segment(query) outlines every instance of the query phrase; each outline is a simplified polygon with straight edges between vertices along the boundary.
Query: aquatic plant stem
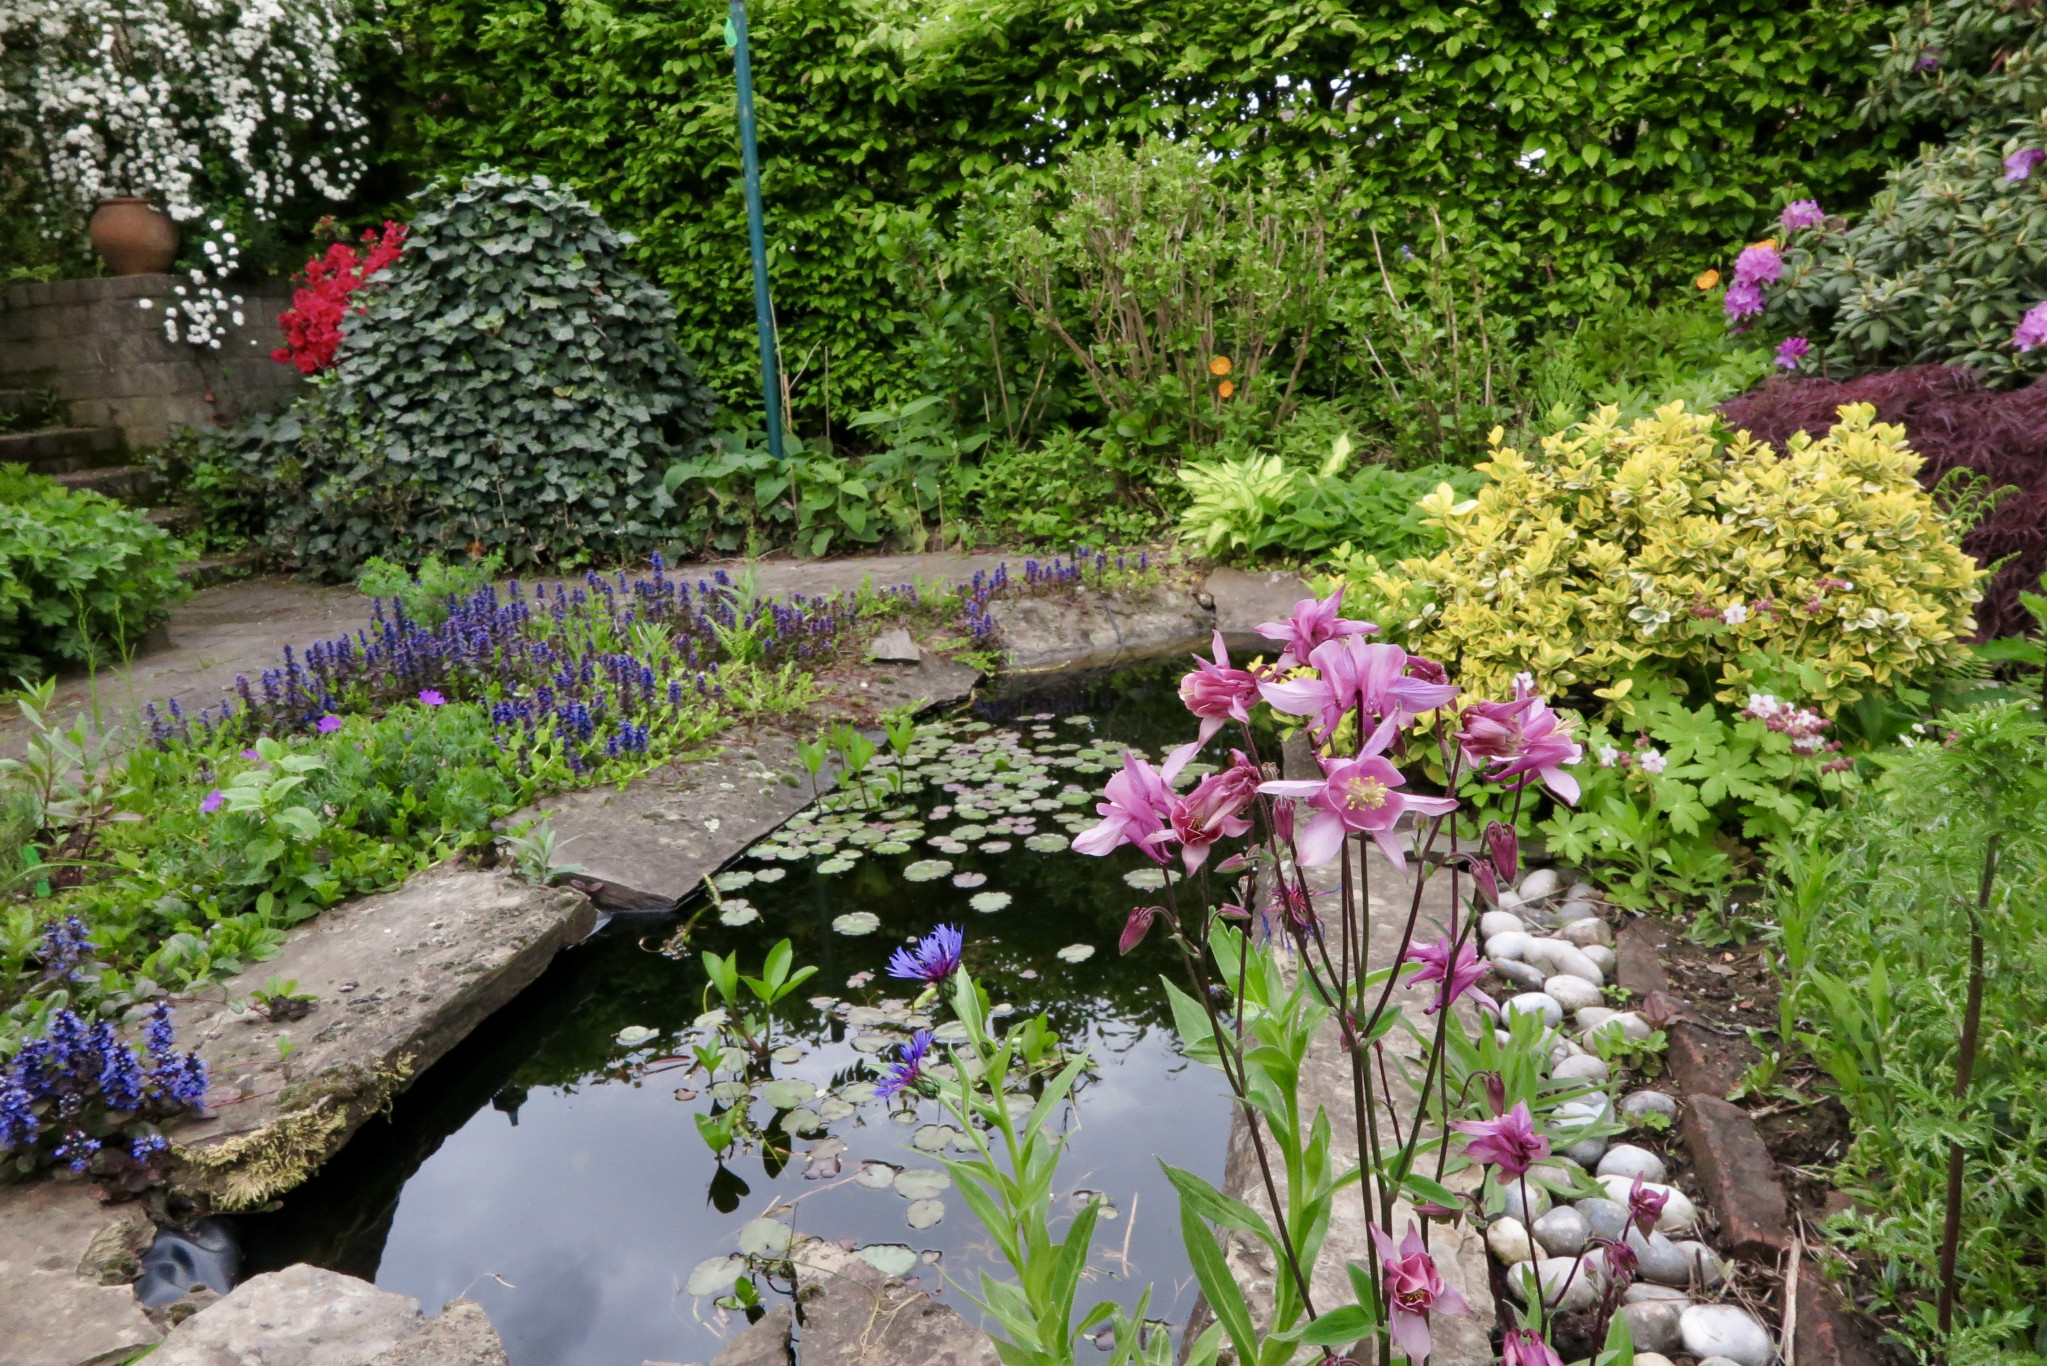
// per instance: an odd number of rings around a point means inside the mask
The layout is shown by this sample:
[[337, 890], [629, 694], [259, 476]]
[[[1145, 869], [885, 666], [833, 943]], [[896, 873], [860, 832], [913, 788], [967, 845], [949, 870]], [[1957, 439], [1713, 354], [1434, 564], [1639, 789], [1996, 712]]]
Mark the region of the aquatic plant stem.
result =
[[[1987, 839], [1977, 901], [1970, 913], [1970, 971], [1953, 1095], [1960, 1108], [1970, 1088], [1978, 1045], [1984, 985], [1984, 943], [1981, 924], [1990, 902], [1996, 874], [2000, 833], [1993, 830]], [[1943, 1237], [1939, 1260], [1938, 1327], [1944, 1339], [1951, 1333], [1957, 1294], [1957, 1258], [1960, 1235], [1963, 1197], [1964, 1153], [1960, 1137], [1950, 1139], [1947, 1165]]]

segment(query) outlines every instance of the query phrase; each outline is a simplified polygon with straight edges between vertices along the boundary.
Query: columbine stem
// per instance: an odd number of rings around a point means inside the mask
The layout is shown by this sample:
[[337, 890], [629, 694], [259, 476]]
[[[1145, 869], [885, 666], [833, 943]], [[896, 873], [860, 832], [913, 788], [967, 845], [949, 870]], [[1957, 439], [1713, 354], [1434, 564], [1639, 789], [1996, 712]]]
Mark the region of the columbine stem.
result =
[[[1997, 867], [1999, 832], [1991, 832], [1987, 841], [1976, 906], [1970, 912], [1970, 971], [1953, 1096], [1958, 1103], [1964, 1101], [1970, 1088], [1978, 1045], [1984, 981], [1984, 943], [1981, 921], [1989, 906]], [[1957, 1293], [1957, 1261], [1963, 1201], [1964, 1151], [1960, 1138], [1950, 1140], [1946, 1176], [1945, 1220], [1939, 1261], [1938, 1328], [1944, 1338], [1951, 1332]]]

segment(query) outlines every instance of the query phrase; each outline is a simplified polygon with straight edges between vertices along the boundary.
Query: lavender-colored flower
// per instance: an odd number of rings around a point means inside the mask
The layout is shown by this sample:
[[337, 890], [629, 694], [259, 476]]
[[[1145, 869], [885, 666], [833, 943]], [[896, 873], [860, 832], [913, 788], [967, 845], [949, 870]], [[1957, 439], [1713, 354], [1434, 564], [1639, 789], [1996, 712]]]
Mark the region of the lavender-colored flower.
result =
[[1751, 282], [1736, 281], [1727, 288], [1723, 301], [1723, 311], [1729, 320], [1737, 320], [1761, 313], [1764, 307], [1763, 293], [1760, 286]]
[[330, 713], [320, 717], [316, 727], [317, 731], [322, 734], [330, 734], [341, 729], [344, 723], [340, 716]]
[[202, 814], [214, 814], [222, 808], [225, 802], [225, 795], [222, 789], [214, 788], [203, 797], [199, 805], [199, 809]]
[[423, 705], [430, 707], [438, 707], [446, 704], [447, 699], [440, 691], [430, 688], [421, 690], [417, 695], [417, 700]]
[[1777, 282], [1783, 274], [1783, 259], [1774, 245], [1768, 242], [1752, 244], [1737, 255], [1734, 267], [1734, 279], [1737, 284], [1744, 283], [1765, 285]]
[[1804, 337], [1791, 337], [1780, 343], [1775, 354], [1775, 365], [1788, 371], [1798, 370], [1802, 361], [1810, 352], [1811, 348], [1810, 342]]
[[251, 760], [261, 760], [261, 755], [258, 750], [251, 748], [246, 748], [240, 751], [241, 757]]
[[1536, 1132], [1527, 1103], [1522, 1100], [1506, 1113], [1490, 1120], [1453, 1122], [1452, 1128], [1471, 1137], [1465, 1152], [1471, 1159], [1499, 1168], [1504, 1175], [1520, 1177], [1536, 1162], [1550, 1154], [1549, 1139]]
[[1815, 200], [1806, 199], [1791, 202], [1781, 211], [1779, 221], [1781, 229], [1787, 233], [1794, 232], [1806, 228], [1823, 226], [1825, 222], [1825, 213]]
[[1433, 999], [1424, 1011], [1430, 1015], [1446, 1004], [1453, 1004], [1472, 988], [1487, 969], [1479, 960], [1475, 946], [1470, 941], [1456, 947], [1447, 933], [1432, 944], [1415, 944], [1410, 947], [1405, 961], [1421, 963], [1422, 969], [1409, 977], [1404, 985], [1411, 988], [1432, 982], [1445, 982], [1445, 986], [1432, 994]]
[[1248, 707], [1258, 701], [1258, 679], [1252, 673], [1232, 667], [1222, 632], [1218, 631], [1213, 635], [1214, 661], [1195, 656], [1196, 670], [1183, 676], [1179, 691], [1183, 702], [1191, 712], [1202, 720], [1199, 738], [1204, 744], [1228, 720], [1249, 723]]
[[1325, 779], [1266, 782], [1256, 790], [1274, 797], [1305, 799], [1316, 813], [1296, 842], [1295, 854], [1302, 867], [1319, 867], [1337, 856], [1348, 833], [1369, 833], [1396, 869], [1405, 869], [1404, 854], [1394, 829], [1404, 813], [1411, 810], [1432, 818], [1445, 815], [1457, 807], [1456, 799], [1415, 796], [1399, 791], [1406, 778], [1381, 754], [1391, 740], [1397, 721], [1391, 714], [1367, 740], [1356, 759], [1322, 760]]
[[2035, 168], [2047, 159], [2047, 149], [2037, 148], [2023, 148], [2008, 155], [2002, 162], [2005, 170], [2004, 183], [2014, 184], [2028, 179]]
[[2042, 345], [2047, 345], [2047, 301], [2043, 301], [2030, 308], [2022, 318], [2013, 335], [2012, 343], [2017, 350], [2023, 353]]
[[900, 1046], [898, 1059], [887, 1071], [875, 1087], [876, 1096], [883, 1099], [891, 1098], [918, 1085], [924, 1078], [924, 1064], [933, 1040], [931, 1031], [917, 1031], [908, 1044]]
[[911, 948], [898, 948], [891, 957], [887, 972], [894, 977], [936, 984], [948, 977], [960, 966], [963, 954], [963, 930], [957, 925], [941, 925]]

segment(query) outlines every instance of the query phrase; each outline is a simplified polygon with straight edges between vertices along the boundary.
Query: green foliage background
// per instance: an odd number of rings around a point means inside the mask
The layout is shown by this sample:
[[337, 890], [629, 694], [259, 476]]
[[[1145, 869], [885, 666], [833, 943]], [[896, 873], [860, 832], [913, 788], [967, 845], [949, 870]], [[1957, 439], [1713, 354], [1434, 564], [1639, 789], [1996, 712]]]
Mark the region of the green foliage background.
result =
[[[1485, 6], [1295, 0], [1254, 8], [1171, 1], [1005, 0], [932, 9], [848, 0], [772, 0], [750, 17], [776, 300], [799, 411], [847, 410], [901, 393], [919, 306], [896, 282], [891, 254], [935, 212], [943, 219], [976, 178], [1036, 178], [1057, 154], [1154, 132], [1201, 139], [1247, 167], [1349, 164], [1341, 253], [1367, 254], [1366, 226], [1420, 243], [1434, 206], [1455, 238], [1480, 244], [1504, 305], [1524, 321], [1578, 315], [1616, 286], [1687, 279], [1732, 240], [1753, 235], [1791, 193], [1844, 200], [1875, 179], [1889, 139], [1853, 131], [1854, 106], [1875, 69], [1886, 10], [1772, 0]], [[430, 171], [494, 163], [568, 180], [616, 227], [639, 234], [635, 263], [677, 296], [683, 344], [720, 393], [743, 394], [753, 385], [749, 289], [731, 70], [718, 0], [392, 0], [389, 21], [405, 55], [388, 74], [400, 161]]]

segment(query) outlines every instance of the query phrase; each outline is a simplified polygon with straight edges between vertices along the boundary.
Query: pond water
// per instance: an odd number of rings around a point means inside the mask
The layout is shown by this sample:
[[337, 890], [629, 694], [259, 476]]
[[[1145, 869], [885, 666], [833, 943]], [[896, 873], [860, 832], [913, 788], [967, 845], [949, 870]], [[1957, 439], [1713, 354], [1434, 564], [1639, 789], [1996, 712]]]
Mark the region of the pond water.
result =
[[[1160, 1160], [1220, 1179], [1230, 1113], [1219, 1076], [1180, 1057], [1157, 975], [1177, 970], [1160, 935], [1122, 959], [1115, 942], [1151, 866], [1129, 850], [1098, 860], [1065, 849], [1125, 746], [1157, 759], [1193, 729], [1173, 690], [1184, 665], [1169, 662], [1103, 675], [1069, 677], [977, 701], [970, 713], [924, 725], [903, 771], [904, 790], [835, 816], [812, 807], [720, 875], [722, 908], [700, 899], [676, 917], [623, 917], [559, 958], [542, 979], [430, 1070], [316, 1177], [269, 1212], [240, 1220], [247, 1274], [310, 1260], [419, 1298], [429, 1312], [462, 1295], [485, 1306], [515, 1366], [627, 1366], [709, 1361], [746, 1321], [688, 1286], [696, 1268], [734, 1250], [741, 1227], [770, 1213], [802, 1233], [915, 1250], [919, 1282], [977, 1321], [965, 1295], [983, 1269], [1006, 1274], [956, 1190], [891, 1182], [887, 1167], [934, 1171], [948, 1116], [934, 1099], [898, 1106], [871, 1097], [872, 1082], [910, 1026], [917, 985], [885, 974], [891, 952], [944, 922], [965, 928], [967, 965], [1019, 1019], [1041, 1011], [1067, 1047], [1089, 1049], [1094, 1070], [1061, 1120], [1071, 1135], [1063, 1189], [1101, 1192], [1116, 1211], [1096, 1231], [1095, 1278], [1080, 1303], [1111, 1297], [1130, 1307], [1153, 1284], [1152, 1316], [1183, 1323], [1196, 1295]], [[717, 1160], [694, 1123], [745, 1089], [692, 1068], [693, 1047], [714, 1041], [700, 952], [739, 953], [743, 971], [757, 973], [767, 948], [784, 936], [817, 972], [788, 1002], [781, 1046], [750, 1088], [764, 1139]], [[679, 953], [672, 936], [693, 915], [696, 923]]]

